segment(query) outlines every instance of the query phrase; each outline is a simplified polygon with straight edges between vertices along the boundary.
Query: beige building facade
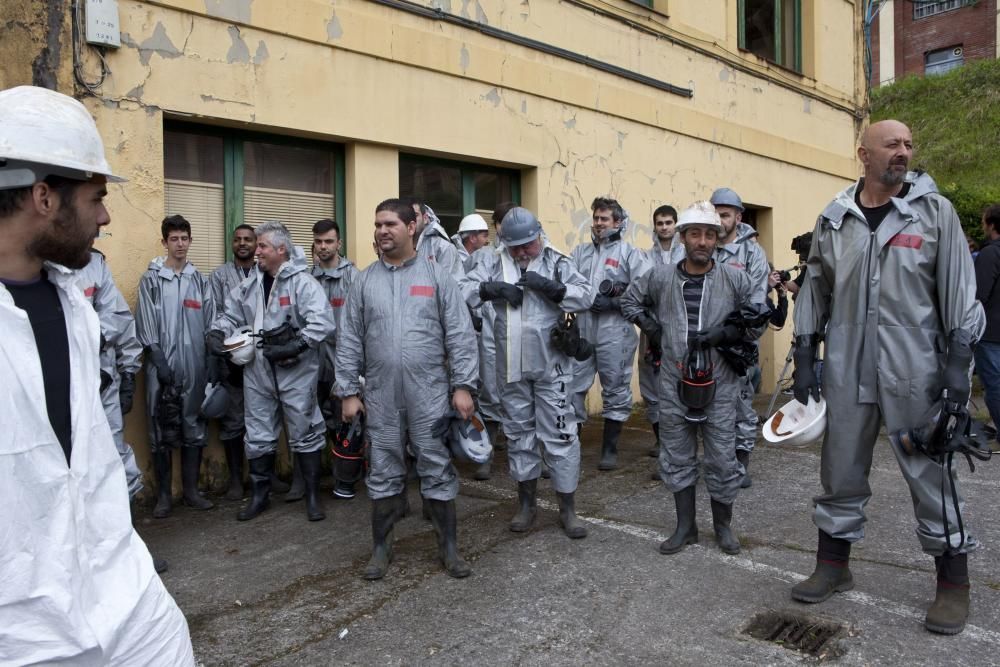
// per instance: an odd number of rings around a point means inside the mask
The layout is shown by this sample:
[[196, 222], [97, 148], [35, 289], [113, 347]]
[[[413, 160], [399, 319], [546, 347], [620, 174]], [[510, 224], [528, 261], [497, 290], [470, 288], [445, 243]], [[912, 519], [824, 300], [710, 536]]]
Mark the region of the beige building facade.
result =
[[[286, 219], [306, 246], [312, 221], [332, 216], [345, 232], [345, 253], [362, 267], [371, 262], [374, 205], [396, 194], [423, 196], [449, 226], [471, 210], [487, 210], [509, 198], [537, 212], [553, 242], [565, 251], [589, 239], [589, 203], [596, 195], [614, 195], [632, 214], [628, 240], [642, 248], [651, 246], [651, 212], [663, 202], [681, 208], [725, 185], [741, 193], [768, 256], [779, 269], [795, 264], [790, 238], [810, 229], [821, 206], [858, 174], [854, 148], [864, 119], [859, 0], [302, 0], [105, 0], [117, 10], [120, 49], [85, 43], [86, 2], [7, 0], [0, 12], [0, 87], [36, 82], [75, 95], [91, 109], [106, 141], [110, 164], [129, 181], [110, 190], [111, 237], [99, 241], [122, 291], [134, 305], [139, 277], [160, 249], [159, 222], [165, 214], [181, 213], [195, 223], [193, 261], [206, 274], [226, 258], [228, 232], [239, 223]], [[764, 388], [771, 388], [789, 347], [791, 325], [762, 339]], [[142, 461], [146, 458], [144, 415], [138, 400], [125, 431]]]

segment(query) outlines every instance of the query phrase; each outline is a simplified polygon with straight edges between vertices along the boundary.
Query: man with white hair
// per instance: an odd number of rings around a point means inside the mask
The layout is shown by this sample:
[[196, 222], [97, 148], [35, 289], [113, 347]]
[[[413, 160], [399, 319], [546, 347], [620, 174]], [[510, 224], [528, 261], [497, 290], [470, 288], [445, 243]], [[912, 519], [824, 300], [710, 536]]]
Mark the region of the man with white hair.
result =
[[252, 497], [248, 506], [238, 513], [237, 518], [242, 521], [253, 519], [268, 507], [271, 475], [274, 469], [278, 439], [282, 421], [286, 423], [288, 444], [302, 470], [308, 520], [317, 521], [325, 518], [318, 494], [321, 452], [325, 442], [325, 423], [317, 401], [316, 389], [320, 367], [320, 346], [332, 336], [336, 327], [333, 313], [322, 287], [309, 272], [303, 250], [292, 243], [288, 229], [279, 222], [266, 222], [256, 228], [258, 262], [251, 276], [228, 294], [208, 338], [213, 354], [227, 356], [223, 342], [227, 335], [245, 326], [262, 333], [259, 347], [244, 372], [244, 395], [246, 410], [246, 454], [249, 461]]

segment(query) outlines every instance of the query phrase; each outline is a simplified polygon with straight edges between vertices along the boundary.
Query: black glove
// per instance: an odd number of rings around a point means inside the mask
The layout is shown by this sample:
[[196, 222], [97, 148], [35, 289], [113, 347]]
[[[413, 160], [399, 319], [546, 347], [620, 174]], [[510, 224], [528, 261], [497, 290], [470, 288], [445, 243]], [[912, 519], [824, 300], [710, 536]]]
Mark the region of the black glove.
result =
[[102, 330], [99, 334], [99, 351], [104, 351], [106, 347], [108, 342]]
[[265, 344], [263, 347], [263, 354], [269, 361], [273, 363], [292, 360], [308, 349], [308, 345], [304, 339], [300, 336], [296, 336], [293, 340], [287, 343], [274, 345], [269, 345]]
[[815, 352], [815, 337], [810, 335], [802, 335], [795, 338], [795, 348], [793, 356], [795, 367], [793, 375], [793, 393], [795, 398], [799, 403], [806, 404], [810, 395], [818, 402], [820, 398], [820, 387], [814, 372]]
[[451, 426], [451, 421], [459, 416], [455, 410], [449, 410], [442, 416], [435, 421], [431, 429], [431, 435], [436, 438], [442, 439], [445, 438]]
[[968, 402], [970, 397], [970, 382], [968, 373], [973, 360], [973, 351], [974, 343], [972, 338], [966, 331], [956, 330], [951, 333], [948, 343], [948, 351], [941, 381], [942, 389], [947, 392], [947, 401], [963, 408]]
[[596, 313], [620, 310], [620, 299], [618, 298], [610, 297], [603, 294], [598, 294], [595, 298], [593, 303], [590, 308], [590, 311]]
[[132, 373], [122, 373], [120, 378], [119, 397], [122, 415], [127, 415], [132, 409], [135, 390], [135, 375]]
[[100, 379], [99, 392], [102, 394], [113, 382], [112, 376], [105, 371], [100, 369]]
[[471, 318], [473, 327], [476, 332], [481, 332], [483, 327], [483, 318], [479, 316], [475, 313], [470, 311]]
[[654, 343], [656, 348], [660, 348], [660, 340], [662, 333], [662, 328], [656, 320], [645, 314], [639, 314], [633, 321], [646, 336], [652, 346]]
[[554, 303], [560, 303], [566, 295], [566, 286], [556, 281], [544, 277], [533, 271], [527, 271], [522, 276], [517, 285], [519, 287], [530, 289], [539, 293], [547, 299]]
[[523, 301], [523, 292], [512, 284], [500, 281], [481, 282], [479, 290], [479, 295], [482, 300], [487, 301], [503, 299], [515, 308], [520, 306]]
[[157, 345], [152, 345], [149, 349], [150, 359], [156, 370], [157, 380], [161, 386], [168, 386], [173, 385], [174, 379], [174, 374], [161, 348]]
[[231, 354], [224, 347], [225, 334], [221, 331], [217, 330], [212, 330], [207, 334], [206, 339], [209, 351], [213, 355], [226, 358], [230, 358]]
[[693, 335], [694, 345], [701, 347], [717, 347], [721, 345], [729, 344], [738, 342], [742, 337], [742, 331], [739, 327], [730, 324], [728, 325], [718, 325], [705, 330], [698, 331]]
[[223, 370], [225, 367], [225, 361], [219, 357], [210, 356], [207, 361], [207, 382], [212, 385], [220, 383], [223, 379]]

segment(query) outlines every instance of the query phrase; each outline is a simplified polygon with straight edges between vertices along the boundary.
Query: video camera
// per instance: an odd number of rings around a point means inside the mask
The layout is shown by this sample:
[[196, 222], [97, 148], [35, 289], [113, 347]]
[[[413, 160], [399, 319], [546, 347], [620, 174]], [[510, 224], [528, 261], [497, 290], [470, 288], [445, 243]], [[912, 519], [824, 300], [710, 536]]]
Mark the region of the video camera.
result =
[[791, 242], [790, 249], [796, 252], [799, 261], [797, 265], [787, 270], [778, 270], [781, 282], [783, 283], [791, 280], [791, 272], [802, 270], [808, 258], [813, 238], [813, 232], [807, 232], [807, 233], [794, 237]]

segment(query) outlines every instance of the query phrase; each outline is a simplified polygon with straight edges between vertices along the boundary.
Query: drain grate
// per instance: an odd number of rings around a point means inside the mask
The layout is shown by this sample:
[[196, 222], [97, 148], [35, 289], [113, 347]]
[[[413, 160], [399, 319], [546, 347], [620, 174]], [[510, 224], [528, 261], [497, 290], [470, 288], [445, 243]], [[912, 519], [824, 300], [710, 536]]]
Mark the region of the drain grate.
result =
[[746, 628], [743, 633], [757, 639], [774, 643], [791, 650], [799, 651], [822, 660], [841, 656], [846, 652], [836, 640], [844, 633], [845, 627], [837, 622], [804, 615], [778, 611], [765, 611], [755, 615]]

